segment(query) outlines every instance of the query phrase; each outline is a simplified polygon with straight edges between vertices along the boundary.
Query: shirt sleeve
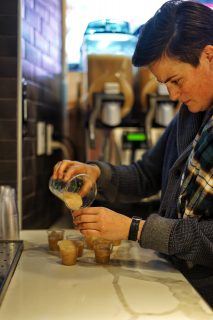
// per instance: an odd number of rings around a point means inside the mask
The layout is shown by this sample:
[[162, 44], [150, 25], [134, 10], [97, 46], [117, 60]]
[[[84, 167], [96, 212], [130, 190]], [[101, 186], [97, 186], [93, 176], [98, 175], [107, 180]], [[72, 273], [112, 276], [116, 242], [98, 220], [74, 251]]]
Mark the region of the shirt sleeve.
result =
[[177, 256], [175, 257], [197, 264], [212, 267], [213, 263], [213, 220], [200, 220], [191, 218], [187, 219], [170, 219], [162, 217], [157, 214], [152, 214], [147, 219], [144, 225], [139, 242], [142, 247], [152, 249], [164, 254]]
[[141, 200], [142, 198], [150, 196], [157, 193], [161, 189], [162, 171], [162, 167], [164, 154], [168, 137], [171, 127], [166, 129], [156, 145], [142, 156], [142, 159], [129, 165], [112, 165], [109, 163], [98, 161], [90, 161], [87, 163], [92, 163], [98, 165], [101, 171], [101, 174], [97, 182], [99, 196], [108, 201], [114, 202], [116, 201], [124, 203], [136, 202]]

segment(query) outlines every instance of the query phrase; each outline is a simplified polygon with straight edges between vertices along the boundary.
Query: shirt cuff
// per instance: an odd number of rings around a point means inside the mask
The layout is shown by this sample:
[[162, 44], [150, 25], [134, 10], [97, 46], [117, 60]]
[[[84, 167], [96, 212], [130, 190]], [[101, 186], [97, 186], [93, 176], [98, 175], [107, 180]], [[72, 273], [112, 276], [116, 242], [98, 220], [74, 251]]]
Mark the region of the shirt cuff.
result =
[[151, 214], [146, 220], [142, 229], [142, 230], [139, 242], [141, 246], [141, 247], [155, 250], [165, 254], [169, 254], [169, 240], [171, 232], [173, 228], [176, 223], [176, 219], [170, 219], [162, 217], [157, 214]]

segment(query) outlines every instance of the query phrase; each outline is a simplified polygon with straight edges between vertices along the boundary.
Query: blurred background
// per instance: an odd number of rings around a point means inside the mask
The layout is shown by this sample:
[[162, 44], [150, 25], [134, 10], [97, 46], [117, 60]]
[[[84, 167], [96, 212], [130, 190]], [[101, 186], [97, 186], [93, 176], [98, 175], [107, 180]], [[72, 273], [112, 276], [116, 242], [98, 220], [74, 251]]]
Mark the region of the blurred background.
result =
[[[138, 38], [139, 32], [143, 25], [165, 1], [159, 0], [106, 1], [100, 0], [9, 0], [0, 2], [0, 170], [0, 185], [9, 185], [16, 190], [20, 227], [26, 229], [47, 228], [57, 221], [64, 213], [71, 225], [70, 215], [64, 204], [49, 191], [48, 185], [55, 163], [63, 159], [72, 159], [80, 161], [101, 160], [120, 165], [128, 164], [141, 158], [145, 152], [155, 144], [178, 110], [180, 103], [170, 101], [166, 88], [157, 82], [147, 68], [133, 68], [131, 59]], [[152, 197], [130, 205], [123, 205], [115, 203], [106, 203], [101, 199], [97, 199], [94, 205], [104, 205], [129, 215], [136, 214], [144, 216], [158, 209], [160, 193]], [[203, 1], [207, 5], [212, 7], [212, 1]]]
[[84, 40], [84, 34], [89, 22], [104, 19], [113, 19], [129, 22], [129, 32], [132, 34], [137, 33], [138, 28], [148, 20], [154, 13], [165, 1], [163, 0], [150, 0], [148, 6], [145, 1], [138, 0], [128, 1], [124, 2], [120, 0], [112, 1], [114, 0], [104, 1], [92, 0], [88, 1], [84, 0], [67, 0], [67, 11], [66, 24], [67, 28], [66, 43], [66, 47], [67, 61], [69, 65], [69, 68], [78, 68], [81, 58], [81, 47]]

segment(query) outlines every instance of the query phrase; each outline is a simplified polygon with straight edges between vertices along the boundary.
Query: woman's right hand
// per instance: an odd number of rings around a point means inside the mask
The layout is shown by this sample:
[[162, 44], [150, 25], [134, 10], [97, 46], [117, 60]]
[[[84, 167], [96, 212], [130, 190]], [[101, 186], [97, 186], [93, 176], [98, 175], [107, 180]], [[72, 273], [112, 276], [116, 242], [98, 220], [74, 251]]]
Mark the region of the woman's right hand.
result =
[[101, 173], [100, 168], [96, 165], [87, 164], [76, 161], [68, 160], [64, 160], [59, 162], [54, 166], [52, 178], [55, 179], [59, 179], [64, 181], [65, 182], [69, 181], [71, 178], [79, 174], [84, 174], [82, 173], [88, 174], [91, 180], [92, 184], [95, 184], [97, 180]]

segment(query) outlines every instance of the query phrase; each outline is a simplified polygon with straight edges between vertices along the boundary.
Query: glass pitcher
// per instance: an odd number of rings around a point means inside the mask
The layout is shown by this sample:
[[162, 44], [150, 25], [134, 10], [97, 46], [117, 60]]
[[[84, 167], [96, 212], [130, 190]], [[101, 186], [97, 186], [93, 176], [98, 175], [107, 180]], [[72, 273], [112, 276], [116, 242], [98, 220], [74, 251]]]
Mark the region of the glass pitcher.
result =
[[92, 183], [90, 176], [86, 174], [78, 174], [71, 179], [67, 182], [62, 181], [64, 180], [50, 178], [49, 183], [49, 188], [51, 192], [65, 203], [67, 207], [71, 210], [76, 210], [82, 207], [89, 207], [95, 199], [97, 192], [97, 188], [96, 184]]

